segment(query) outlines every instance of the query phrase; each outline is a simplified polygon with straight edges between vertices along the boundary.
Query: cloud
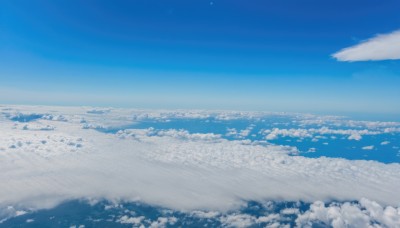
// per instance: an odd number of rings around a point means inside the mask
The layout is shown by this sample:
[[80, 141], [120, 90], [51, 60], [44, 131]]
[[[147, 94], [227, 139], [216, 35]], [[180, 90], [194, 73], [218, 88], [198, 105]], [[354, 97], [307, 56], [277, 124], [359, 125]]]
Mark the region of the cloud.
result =
[[122, 224], [130, 224], [137, 225], [135, 226], [141, 225], [142, 221], [146, 218], [144, 216], [132, 217], [130, 217], [126, 215], [125, 215], [121, 217], [116, 221]]
[[362, 42], [361, 43], [351, 47], [345, 48], [331, 55], [339, 61], [346, 61], [350, 62], [357, 61], [366, 61], [387, 60], [391, 60], [400, 59], [400, 30], [398, 30], [388, 34], [381, 34]]
[[364, 198], [358, 203], [351, 203], [347, 202], [342, 204], [333, 203], [327, 206], [322, 202], [315, 202], [311, 205], [309, 210], [304, 213], [299, 215], [296, 221], [298, 227], [313, 227], [312, 224], [318, 222], [322, 225], [330, 226], [335, 228], [346, 227], [400, 227], [400, 208], [395, 208], [390, 206], [386, 207], [383, 207], [375, 202]]
[[[400, 207], [383, 206], [374, 201], [363, 198], [356, 202], [335, 202], [327, 204], [321, 201], [317, 201], [310, 204], [308, 209], [304, 211], [304, 206], [300, 203], [291, 205], [280, 210], [280, 205], [270, 201], [266, 202], [262, 205], [257, 205], [257, 207], [262, 213], [257, 214], [245, 211], [249, 205], [238, 211], [231, 211], [227, 213], [208, 212], [198, 211], [186, 213], [181, 221], [185, 225], [185, 219], [196, 218], [206, 219], [209, 225], [213, 226], [232, 227], [292, 227], [297, 224], [297, 227], [313, 228], [317, 224], [321, 227], [331, 227], [335, 228], [352, 227], [400, 227]], [[123, 215], [116, 221], [123, 224], [132, 224], [136, 227], [148, 227], [156, 222], [162, 221], [164, 226], [167, 222], [175, 223], [182, 218], [168, 217], [159, 217], [152, 221], [151, 218], [136, 215], [136, 211], [129, 211], [133, 216]]]
[[[45, 113], [64, 116], [67, 121], [59, 121], [41, 118], [29, 123], [33, 126], [54, 126], [52, 131], [24, 130], [25, 123], [17, 123], [0, 115], [0, 184], [0, 218], [21, 210], [47, 208], [52, 207], [66, 200], [84, 198], [135, 201], [178, 210], [189, 210], [224, 211], [240, 207], [245, 201], [280, 200], [294, 201], [301, 200], [306, 202], [340, 200], [355, 200], [365, 197], [384, 205], [397, 205], [400, 201], [400, 196], [397, 192], [400, 187], [400, 164], [384, 164], [372, 161], [355, 161], [336, 158], [310, 158], [288, 155], [293, 153], [294, 148], [267, 144], [263, 145], [239, 140], [229, 141], [216, 134], [192, 134], [183, 130], [130, 129], [111, 134], [107, 134], [91, 129], [83, 129], [81, 119], [87, 119], [103, 126], [117, 125], [132, 122], [132, 113], [125, 110], [115, 110], [102, 114], [88, 114], [86, 109], [29, 107], [24, 110], [33, 113]], [[243, 224], [257, 220], [244, 216], [224, 218], [226, 223]], [[136, 116], [164, 118], [163, 114], [138, 111]], [[284, 134], [299, 136], [310, 133], [296, 130], [283, 130]], [[311, 133], [330, 134], [332, 129], [314, 129]], [[193, 116], [208, 116], [200, 112], [189, 114]], [[155, 225], [170, 221], [161, 218]], [[359, 134], [368, 134], [372, 132], [359, 130]], [[11, 213], [7, 208], [11, 205], [15, 206]], [[281, 134], [280, 130], [275, 130], [277, 135]], [[216, 216], [211, 214], [203, 214], [203, 216]], [[172, 112], [166, 116], [174, 117]], [[343, 135], [353, 133], [345, 131]], [[137, 220], [123, 220], [132, 222]]]
[[249, 136], [254, 127], [254, 125], [250, 125], [245, 129], [239, 131], [239, 132], [234, 128], [227, 128], [227, 134], [226, 132], [225, 136], [237, 138], [235, 139], [243, 139]]
[[373, 150], [374, 148], [374, 146], [372, 145], [368, 146], [365, 146], [361, 148], [364, 150]]
[[353, 129], [331, 129], [326, 127], [322, 127], [317, 129], [313, 128], [305, 129], [304, 128], [300, 129], [293, 129], [295, 128], [288, 129], [284, 129], [274, 128], [271, 130], [266, 130], [261, 133], [266, 134], [265, 139], [268, 140], [274, 140], [280, 137], [305, 138], [312, 138], [315, 134], [319, 134], [312, 141], [318, 141], [317, 138], [321, 138], [320, 134], [321, 135], [348, 135], [348, 140], [356, 140], [358, 141], [362, 139], [362, 135], [375, 135], [387, 133], [392, 132], [397, 132], [398, 129], [394, 128], [384, 128], [379, 131], [373, 131], [366, 129], [361, 130]]
[[315, 153], [316, 152], [316, 148], [308, 148], [310, 149], [306, 152], [312, 153]]
[[265, 138], [268, 140], [272, 140], [276, 139], [280, 136], [286, 137], [301, 138], [312, 137], [312, 136], [307, 129], [285, 129], [273, 128], [275, 129], [263, 131], [267, 134]]

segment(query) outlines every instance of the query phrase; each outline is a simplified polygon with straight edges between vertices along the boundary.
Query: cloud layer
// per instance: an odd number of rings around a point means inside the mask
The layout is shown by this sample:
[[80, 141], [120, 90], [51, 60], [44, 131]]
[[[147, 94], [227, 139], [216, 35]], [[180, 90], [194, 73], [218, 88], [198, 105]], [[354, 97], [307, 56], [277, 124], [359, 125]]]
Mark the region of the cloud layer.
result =
[[[57, 115], [65, 118], [49, 118], [56, 115], [44, 114], [42, 118], [26, 123], [18, 123], [11, 121], [8, 115], [0, 117], [0, 181], [3, 185], [0, 189], [0, 213], [11, 205], [15, 206], [17, 210], [29, 208], [35, 209], [52, 207], [65, 200], [85, 198], [137, 201], [179, 210], [213, 210], [224, 211], [240, 207], [245, 201], [278, 200], [314, 202], [320, 200], [327, 202], [334, 200], [358, 200], [364, 197], [383, 205], [397, 206], [400, 201], [400, 196], [397, 192], [400, 187], [400, 164], [384, 164], [372, 161], [355, 161], [323, 157], [315, 159], [288, 155], [296, 153], [296, 148], [266, 144], [260, 144], [246, 140], [229, 141], [216, 134], [192, 134], [183, 130], [126, 129], [113, 134], [106, 134], [84, 126], [88, 124], [103, 126], [110, 124], [119, 125], [133, 116], [125, 110], [113, 110], [109, 112], [83, 112], [79, 109], [64, 110], [60, 109]], [[26, 109], [31, 113], [40, 113], [43, 109], [31, 107]], [[314, 214], [302, 218], [301, 222], [312, 219]], [[204, 115], [200, 113], [191, 113], [197, 118]], [[147, 119], [153, 113], [143, 114]]]
[[378, 35], [361, 43], [351, 47], [345, 48], [331, 55], [339, 61], [350, 61], [348, 62], [357, 61], [366, 61], [387, 60], [391, 60], [400, 59], [400, 30], [387, 34]]

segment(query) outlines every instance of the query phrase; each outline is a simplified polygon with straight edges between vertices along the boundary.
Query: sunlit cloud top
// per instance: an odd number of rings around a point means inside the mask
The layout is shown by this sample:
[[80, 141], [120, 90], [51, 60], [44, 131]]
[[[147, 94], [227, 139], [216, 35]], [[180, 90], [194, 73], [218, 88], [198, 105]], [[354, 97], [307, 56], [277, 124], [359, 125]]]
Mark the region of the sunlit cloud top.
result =
[[372, 38], [350, 47], [345, 48], [331, 55], [339, 61], [366, 61], [389, 60], [393, 60], [400, 59], [400, 30], [398, 30], [388, 34], [380, 34]]

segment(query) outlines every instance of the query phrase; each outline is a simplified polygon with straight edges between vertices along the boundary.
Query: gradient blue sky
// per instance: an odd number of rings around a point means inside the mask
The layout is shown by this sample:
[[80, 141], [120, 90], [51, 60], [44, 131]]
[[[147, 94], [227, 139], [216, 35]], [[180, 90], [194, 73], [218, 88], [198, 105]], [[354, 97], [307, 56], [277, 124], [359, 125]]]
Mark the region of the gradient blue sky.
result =
[[349, 1], [339, 0], [255, 0], [251, 1], [225, 0], [204, 1], [200, 0], [118, 0], [114, 1], [72, 0], [1, 0], [0, 5], [0, 103], [67, 105], [90, 105], [145, 108], [192, 108], [310, 112], [339, 114], [343, 113], [400, 114], [400, 60], [340, 62], [333, 58], [332, 54], [344, 48], [355, 45], [378, 34], [385, 34], [400, 29], [400, 0], [376, 0]]

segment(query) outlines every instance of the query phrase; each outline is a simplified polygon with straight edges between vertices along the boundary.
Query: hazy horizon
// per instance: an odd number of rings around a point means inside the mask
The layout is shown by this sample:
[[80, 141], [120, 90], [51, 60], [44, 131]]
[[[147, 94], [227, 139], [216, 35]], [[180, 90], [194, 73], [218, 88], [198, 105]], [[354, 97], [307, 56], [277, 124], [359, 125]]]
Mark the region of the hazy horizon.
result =
[[254, 1], [250, 3], [239, 1], [197, 1], [190, 3], [179, 1], [164, 2], [152, 1], [119, 1], [111, 3], [106, 1], [77, 1], [57, 2], [43, 0], [39, 1], [5, 1], [1, 2], [0, 71], [0, 103], [74, 105], [165, 108], [189, 108], [255, 110], [331, 113], [370, 113], [400, 115], [399, 97], [400, 71], [398, 48], [400, 16], [397, 11], [398, 5], [397, 1], [387, 1], [380, 3], [373, 1], [332, 1], [327, 2], [307, 1]]

